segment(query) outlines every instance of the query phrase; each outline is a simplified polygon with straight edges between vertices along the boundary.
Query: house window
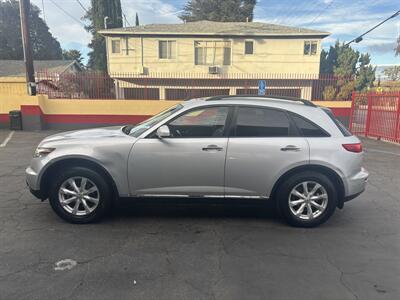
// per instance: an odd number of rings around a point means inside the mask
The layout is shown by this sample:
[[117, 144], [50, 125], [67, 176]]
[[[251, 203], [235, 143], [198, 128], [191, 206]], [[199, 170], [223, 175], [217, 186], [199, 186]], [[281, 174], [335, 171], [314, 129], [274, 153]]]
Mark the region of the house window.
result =
[[121, 50], [120, 47], [121, 49], [120, 44], [120, 40], [112, 40], [111, 43], [112, 53], [120, 53]]
[[195, 65], [231, 65], [231, 41], [194, 41], [195, 59]]
[[254, 45], [253, 41], [245, 41], [245, 55], [252, 55], [254, 50]]
[[305, 41], [304, 44], [304, 55], [316, 55], [317, 53], [317, 42], [315, 41]]
[[172, 59], [176, 58], [176, 41], [169, 40], [167, 41], [159, 41], [159, 59]]

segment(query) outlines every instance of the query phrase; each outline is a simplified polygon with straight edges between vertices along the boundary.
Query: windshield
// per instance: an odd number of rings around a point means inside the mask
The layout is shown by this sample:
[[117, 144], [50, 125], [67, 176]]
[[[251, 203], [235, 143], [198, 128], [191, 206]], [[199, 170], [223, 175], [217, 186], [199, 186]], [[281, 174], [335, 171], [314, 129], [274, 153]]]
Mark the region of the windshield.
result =
[[179, 110], [184, 106], [180, 104], [177, 105], [166, 110], [142, 122], [135, 125], [129, 125], [124, 127], [123, 130], [124, 133], [130, 135], [134, 137], [138, 137], [144, 132], [159, 122], [175, 113], [175, 112]]

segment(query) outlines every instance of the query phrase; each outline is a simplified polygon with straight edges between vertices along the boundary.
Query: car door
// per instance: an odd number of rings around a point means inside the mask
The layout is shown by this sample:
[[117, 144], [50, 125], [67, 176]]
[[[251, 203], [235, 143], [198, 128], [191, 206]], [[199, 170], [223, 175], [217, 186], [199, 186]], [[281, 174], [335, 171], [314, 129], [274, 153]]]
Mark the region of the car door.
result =
[[286, 112], [282, 110], [277, 109], [253, 106], [237, 106], [233, 121], [233, 125], [231, 134], [229, 138], [226, 164], [225, 187], [227, 197], [241, 197], [260, 198], [269, 197], [271, 191], [275, 182], [283, 173], [292, 168], [299, 165], [307, 164], [309, 160], [309, 147], [305, 138], [299, 136], [296, 128]]
[[210, 106], [208, 107], [194, 108], [167, 122], [171, 135], [165, 138], [158, 138], [154, 133], [136, 142], [129, 158], [128, 172], [131, 194], [138, 196], [224, 196], [224, 173], [227, 144], [226, 128], [230, 107], [226, 106]]

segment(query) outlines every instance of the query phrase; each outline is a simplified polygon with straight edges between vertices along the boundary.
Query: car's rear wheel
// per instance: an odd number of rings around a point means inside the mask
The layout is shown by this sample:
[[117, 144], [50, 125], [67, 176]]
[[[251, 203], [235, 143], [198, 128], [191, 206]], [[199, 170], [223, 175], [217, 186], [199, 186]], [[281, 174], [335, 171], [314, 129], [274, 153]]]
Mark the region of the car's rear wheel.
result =
[[107, 182], [102, 175], [90, 169], [81, 167], [72, 167], [63, 172], [58, 178], [53, 181], [50, 189], [49, 198], [51, 206], [56, 213], [63, 219], [72, 223], [88, 223], [98, 221], [107, 214], [110, 210], [112, 202], [112, 192]]
[[321, 173], [310, 171], [294, 174], [283, 182], [278, 189], [277, 196], [279, 210], [288, 223], [297, 227], [315, 227], [327, 221], [334, 212], [338, 202], [335, 186], [329, 177]]

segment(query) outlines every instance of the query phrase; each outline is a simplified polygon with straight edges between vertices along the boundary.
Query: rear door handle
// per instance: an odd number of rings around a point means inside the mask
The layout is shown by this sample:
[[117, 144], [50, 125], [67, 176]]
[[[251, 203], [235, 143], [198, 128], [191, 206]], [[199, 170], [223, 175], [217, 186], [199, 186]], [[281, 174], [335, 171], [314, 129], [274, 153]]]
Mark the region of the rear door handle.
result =
[[209, 145], [207, 146], [202, 148], [203, 151], [222, 151], [223, 149], [223, 148], [216, 145]]
[[296, 152], [301, 150], [301, 148], [296, 147], [298, 146], [292, 145], [288, 145], [280, 149], [282, 151], [294, 151]]

